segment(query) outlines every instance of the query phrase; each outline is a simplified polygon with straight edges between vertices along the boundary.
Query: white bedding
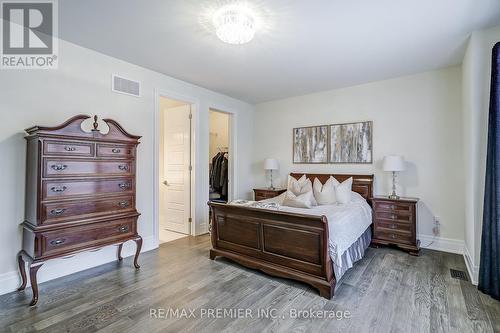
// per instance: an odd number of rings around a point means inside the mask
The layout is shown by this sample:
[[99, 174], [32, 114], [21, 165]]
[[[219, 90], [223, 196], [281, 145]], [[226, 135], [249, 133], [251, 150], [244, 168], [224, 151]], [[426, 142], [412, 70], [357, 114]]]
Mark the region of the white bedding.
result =
[[[297, 208], [280, 205], [278, 210], [282, 211], [319, 216], [324, 215], [328, 218], [329, 236], [329, 251], [331, 258], [336, 265], [342, 266], [341, 258], [343, 253], [359, 238], [372, 223], [372, 212], [371, 208], [363, 197], [357, 193], [353, 192], [352, 197], [352, 201], [346, 204], [317, 205], [311, 208]], [[261, 204], [272, 203], [282, 204], [283, 194], [277, 197], [260, 201]]]

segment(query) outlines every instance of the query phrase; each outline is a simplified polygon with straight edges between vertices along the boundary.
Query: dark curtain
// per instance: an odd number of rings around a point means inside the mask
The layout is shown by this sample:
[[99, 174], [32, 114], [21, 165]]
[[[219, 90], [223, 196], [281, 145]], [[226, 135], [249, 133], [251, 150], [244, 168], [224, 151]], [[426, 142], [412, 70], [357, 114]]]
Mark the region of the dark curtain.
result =
[[481, 252], [478, 289], [489, 295], [500, 301], [500, 196], [498, 195], [500, 190], [500, 56], [499, 52], [500, 46], [500, 42], [493, 47], [489, 114], [488, 137], [486, 171], [482, 235]]

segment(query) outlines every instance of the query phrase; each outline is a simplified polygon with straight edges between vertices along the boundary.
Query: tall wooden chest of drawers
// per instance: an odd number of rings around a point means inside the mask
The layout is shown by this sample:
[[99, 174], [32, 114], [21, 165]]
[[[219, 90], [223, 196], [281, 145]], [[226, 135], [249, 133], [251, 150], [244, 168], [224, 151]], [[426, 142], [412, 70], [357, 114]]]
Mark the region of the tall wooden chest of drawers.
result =
[[129, 134], [116, 122], [110, 119], [102, 120], [109, 126], [109, 131], [104, 135], [98, 128], [97, 117], [94, 117], [93, 131], [85, 132], [80, 125], [91, 116], [79, 115], [70, 119], [60, 126], [52, 127], [37, 126], [27, 129], [26, 199], [22, 249], [18, 255], [18, 263], [23, 283], [18, 290], [24, 290], [27, 283], [25, 268], [25, 261], [29, 263], [29, 271], [33, 294], [31, 305], [35, 305], [38, 299], [37, 270], [49, 259], [64, 257], [86, 250], [96, 249], [113, 244], [118, 244], [118, 260], [122, 260], [121, 251], [124, 242], [134, 240], [137, 246], [134, 262], [135, 267], [139, 268], [137, 261], [142, 244], [142, 239], [137, 232], [138, 213], [135, 206], [136, 192], [136, 150], [140, 137]]
[[417, 237], [417, 211], [419, 198], [401, 198], [396, 200], [385, 197], [372, 197], [373, 215], [373, 226], [374, 232], [372, 240], [372, 245], [395, 245], [413, 255], [419, 255], [420, 243]]

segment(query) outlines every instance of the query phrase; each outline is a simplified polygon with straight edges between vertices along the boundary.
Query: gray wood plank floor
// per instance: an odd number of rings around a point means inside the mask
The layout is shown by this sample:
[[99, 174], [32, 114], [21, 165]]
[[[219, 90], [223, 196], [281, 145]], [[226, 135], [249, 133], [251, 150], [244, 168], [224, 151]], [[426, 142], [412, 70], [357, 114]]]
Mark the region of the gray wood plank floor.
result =
[[[500, 332], [500, 303], [481, 293], [471, 283], [451, 278], [449, 269], [466, 270], [463, 258], [459, 255], [423, 250], [420, 257], [413, 257], [401, 251], [385, 248], [369, 249], [363, 259], [347, 272], [331, 301], [319, 297], [317, 291], [302, 283], [270, 277], [262, 273], [250, 270], [224, 259], [208, 260], [209, 236], [185, 238], [161, 245], [159, 249], [141, 255], [140, 262], [142, 267], [138, 272], [133, 269], [130, 258], [126, 258], [123, 263], [115, 262], [41, 284], [39, 305], [33, 309], [27, 306], [31, 297], [31, 290], [0, 296], [0, 332], [175, 332], [184, 331], [207, 332], [455, 332]], [[344, 319], [292, 318], [293, 311], [310, 309], [330, 313], [349, 312], [350, 318]], [[243, 318], [227, 315], [223, 318], [216, 319], [208, 315], [209, 309], [249, 310]], [[160, 319], [151, 315], [151, 309], [179, 309], [179, 315], [184, 311], [194, 310], [195, 319], [168, 313]], [[269, 310], [270, 317], [258, 316], [259, 309]]]

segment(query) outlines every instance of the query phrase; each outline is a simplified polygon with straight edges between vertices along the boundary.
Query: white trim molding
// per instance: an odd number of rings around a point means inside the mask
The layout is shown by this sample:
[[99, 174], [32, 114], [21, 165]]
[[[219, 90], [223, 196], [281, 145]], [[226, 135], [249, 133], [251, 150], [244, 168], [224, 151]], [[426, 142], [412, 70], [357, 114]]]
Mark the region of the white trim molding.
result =
[[445, 238], [432, 236], [428, 235], [420, 234], [416, 237], [420, 240], [420, 246], [423, 248], [445, 252], [453, 253], [463, 255], [464, 251], [464, 241], [455, 239]]
[[[37, 281], [41, 283], [102, 265], [117, 260], [117, 247], [112, 245], [103, 248], [95, 252], [82, 252], [73, 257], [66, 259], [55, 259], [48, 261], [42, 266], [38, 272]], [[0, 295], [16, 291], [20, 284], [20, 276], [18, 271], [12, 271], [0, 275]], [[143, 238], [142, 253], [158, 248], [158, 246], [153, 236]], [[122, 254], [123, 258], [135, 255], [135, 243], [130, 241], [123, 244]], [[133, 263], [128, 259], [123, 265], [129, 265], [133, 270]], [[31, 285], [28, 277], [28, 287]], [[141, 258], [139, 255], [139, 265], [141, 262]]]
[[474, 264], [473, 259], [466, 245], [463, 249], [463, 254], [468, 273], [471, 279], [472, 284], [476, 285], [478, 284], [479, 266]]

